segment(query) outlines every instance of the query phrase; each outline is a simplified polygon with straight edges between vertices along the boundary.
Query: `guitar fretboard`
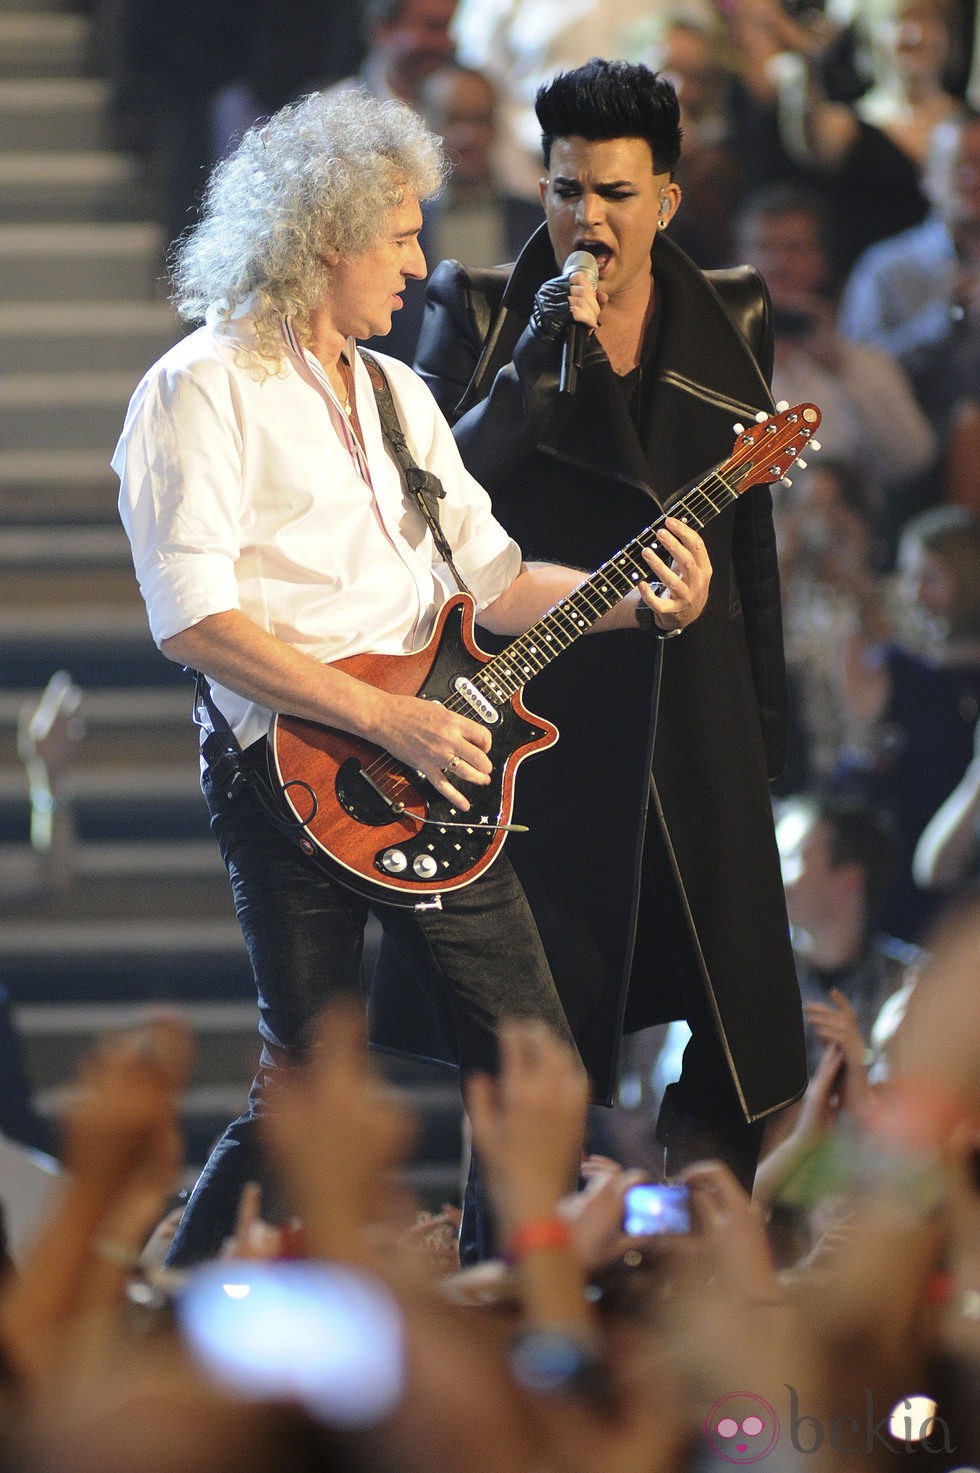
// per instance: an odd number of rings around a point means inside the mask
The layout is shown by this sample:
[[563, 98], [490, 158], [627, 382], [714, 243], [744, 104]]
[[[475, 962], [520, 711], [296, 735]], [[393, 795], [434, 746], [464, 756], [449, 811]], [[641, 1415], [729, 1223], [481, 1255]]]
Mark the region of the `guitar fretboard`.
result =
[[601, 566], [480, 670], [473, 683], [497, 704], [509, 698], [567, 648], [636, 587], [637, 583], [651, 578], [651, 570], [642, 557], [643, 549], [660, 548], [656, 535], [664, 525], [668, 514], [699, 529], [736, 499], [739, 491], [717, 471], [713, 471]]
[[[645, 549], [660, 548], [657, 535], [669, 515], [700, 530], [751, 485], [780, 479], [805, 445], [810, 443], [821, 417], [816, 405], [805, 404], [784, 410], [775, 417], [757, 416], [760, 423], [748, 431], [738, 425], [739, 438], [733, 454], [672, 503], [670, 508], [597, 569], [472, 677], [472, 685], [495, 706], [505, 702], [588, 630], [642, 581], [649, 580], [652, 572], [642, 556]], [[447, 708], [467, 713], [469, 704], [457, 693], [447, 700]]]

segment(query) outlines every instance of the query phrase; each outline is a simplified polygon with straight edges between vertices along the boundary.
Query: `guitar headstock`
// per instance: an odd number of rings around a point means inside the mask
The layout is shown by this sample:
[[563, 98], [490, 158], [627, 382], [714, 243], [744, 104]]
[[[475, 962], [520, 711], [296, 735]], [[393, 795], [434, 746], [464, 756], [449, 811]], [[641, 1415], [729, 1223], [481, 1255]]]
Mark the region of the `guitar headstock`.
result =
[[772, 416], [760, 414], [751, 426], [734, 425], [738, 437], [731, 456], [717, 472], [737, 495], [755, 484], [772, 483], [785, 478], [794, 466], [805, 467], [806, 461], [801, 458], [803, 451], [815, 452], [821, 447], [813, 437], [822, 419], [820, 410], [813, 403], [802, 403], [791, 408], [782, 402]]

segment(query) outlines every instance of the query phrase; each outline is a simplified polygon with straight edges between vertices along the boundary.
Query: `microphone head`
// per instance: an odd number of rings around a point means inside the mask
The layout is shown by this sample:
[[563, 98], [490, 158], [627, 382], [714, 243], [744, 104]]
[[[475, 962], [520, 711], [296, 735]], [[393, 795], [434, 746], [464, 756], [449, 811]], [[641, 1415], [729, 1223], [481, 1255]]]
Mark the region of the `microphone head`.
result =
[[597, 288], [599, 279], [598, 263], [594, 255], [587, 251], [577, 250], [570, 253], [564, 263], [562, 274], [566, 278], [577, 272], [583, 273], [594, 290]]

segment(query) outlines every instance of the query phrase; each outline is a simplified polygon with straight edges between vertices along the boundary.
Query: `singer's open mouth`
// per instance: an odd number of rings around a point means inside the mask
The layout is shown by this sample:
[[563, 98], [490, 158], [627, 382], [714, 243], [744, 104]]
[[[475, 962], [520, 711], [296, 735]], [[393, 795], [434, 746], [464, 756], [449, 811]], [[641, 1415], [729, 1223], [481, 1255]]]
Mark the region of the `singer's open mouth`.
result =
[[614, 254], [607, 244], [590, 239], [584, 239], [576, 242], [576, 249], [588, 252], [593, 255], [596, 260], [600, 277]]

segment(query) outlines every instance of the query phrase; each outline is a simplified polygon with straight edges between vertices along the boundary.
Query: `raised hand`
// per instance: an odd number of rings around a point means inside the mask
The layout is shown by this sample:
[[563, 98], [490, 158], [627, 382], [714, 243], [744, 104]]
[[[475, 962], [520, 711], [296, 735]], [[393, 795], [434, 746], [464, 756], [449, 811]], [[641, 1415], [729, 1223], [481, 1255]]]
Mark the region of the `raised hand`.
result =
[[500, 1076], [475, 1075], [468, 1084], [466, 1099], [475, 1148], [485, 1168], [504, 1234], [510, 1234], [522, 1221], [553, 1213], [558, 1201], [573, 1183], [581, 1153], [588, 1096], [588, 1080], [579, 1058], [541, 1022], [508, 1020], [500, 1026]]
[[373, 1068], [367, 1053], [363, 1007], [347, 1000], [330, 1003], [321, 1014], [311, 1055], [305, 1065], [281, 1072], [262, 1123], [265, 1141], [288, 1185], [290, 1195], [304, 1227], [310, 1252], [315, 1256], [356, 1262], [373, 1258], [366, 1229], [387, 1214], [391, 1171], [405, 1159], [416, 1134], [415, 1122]]

